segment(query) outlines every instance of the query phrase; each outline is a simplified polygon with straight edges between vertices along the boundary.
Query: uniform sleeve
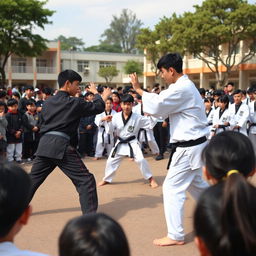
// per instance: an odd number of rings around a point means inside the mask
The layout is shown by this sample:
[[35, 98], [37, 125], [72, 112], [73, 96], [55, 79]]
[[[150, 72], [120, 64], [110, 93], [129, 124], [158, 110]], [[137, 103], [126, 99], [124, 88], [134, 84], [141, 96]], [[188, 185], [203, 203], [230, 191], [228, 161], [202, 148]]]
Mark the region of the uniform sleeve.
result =
[[151, 116], [141, 116], [141, 118], [139, 124], [140, 128], [147, 129], [153, 129], [157, 122], [157, 119], [155, 117]]
[[78, 111], [80, 112], [82, 116], [89, 116], [96, 115], [102, 113], [105, 109], [105, 103], [100, 96], [96, 94], [95, 96], [95, 100], [92, 102], [87, 102], [83, 99], [78, 99], [79, 101]]
[[240, 111], [243, 111], [243, 113], [240, 112], [240, 117], [237, 125], [241, 127], [243, 127], [245, 125], [249, 118], [249, 110], [248, 106], [244, 104], [245, 105], [240, 106], [244, 108]]

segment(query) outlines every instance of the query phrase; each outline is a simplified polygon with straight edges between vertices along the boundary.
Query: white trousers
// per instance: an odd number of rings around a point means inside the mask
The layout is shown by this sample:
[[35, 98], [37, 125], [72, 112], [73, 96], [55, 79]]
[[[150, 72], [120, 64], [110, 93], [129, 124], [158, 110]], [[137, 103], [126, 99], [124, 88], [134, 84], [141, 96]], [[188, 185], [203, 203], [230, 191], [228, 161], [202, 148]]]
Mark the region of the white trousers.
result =
[[159, 154], [159, 148], [155, 140], [151, 140], [153, 141], [148, 141], [149, 148], [151, 149], [151, 153], [154, 154]]
[[18, 143], [16, 144], [8, 144], [7, 149], [7, 159], [9, 162], [14, 161], [14, 157], [16, 161], [21, 161], [22, 153], [22, 143]]
[[191, 160], [190, 156], [186, 153], [186, 150], [174, 153], [173, 157], [174, 159], [176, 153], [180, 155], [173, 165], [172, 163], [163, 184], [163, 193], [164, 209], [168, 232], [167, 236], [174, 240], [184, 240], [184, 233], [183, 222], [184, 206], [186, 196], [185, 192], [188, 191], [193, 197], [196, 201], [198, 199], [202, 191], [210, 185], [202, 179], [202, 169], [200, 168], [192, 170], [191, 167]]
[[112, 148], [113, 148], [113, 145], [111, 144], [102, 144], [102, 142], [100, 142], [98, 143], [97, 141], [95, 153], [95, 157], [99, 158], [103, 156], [104, 149], [106, 149], [107, 153], [107, 155], [108, 157], [110, 153]]
[[[114, 150], [112, 150], [107, 160], [105, 171], [105, 175], [103, 179], [103, 180], [108, 182], [111, 183], [115, 174], [116, 170], [117, 170], [121, 163], [121, 160], [125, 157], [124, 155], [116, 154], [114, 158], [111, 157], [112, 151]], [[147, 180], [152, 177], [152, 173], [150, 169], [149, 165], [145, 158], [143, 156], [142, 152], [138, 146], [137, 150], [134, 151], [134, 161], [138, 164], [143, 177]]]

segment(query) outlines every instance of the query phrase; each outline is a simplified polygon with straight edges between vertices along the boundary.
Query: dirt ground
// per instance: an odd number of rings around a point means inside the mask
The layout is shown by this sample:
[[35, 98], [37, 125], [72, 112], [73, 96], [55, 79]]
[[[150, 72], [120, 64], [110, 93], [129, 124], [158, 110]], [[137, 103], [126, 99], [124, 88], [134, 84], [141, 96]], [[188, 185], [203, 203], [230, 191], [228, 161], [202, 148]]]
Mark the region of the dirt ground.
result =
[[[160, 185], [157, 189], [150, 188], [147, 182], [143, 179], [136, 163], [132, 162], [128, 158], [124, 159], [115, 177], [113, 184], [98, 188], [99, 206], [98, 211], [110, 215], [122, 225], [128, 238], [132, 256], [153, 256], [192, 255], [194, 256], [199, 255], [193, 241], [193, 236], [192, 219], [195, 203], [192, 198], [188, 195], [185, 205], [185, 210], [184, 221], [186, 236], [185, 240], [186, 244], [182, 246], [164, 247], [157, 247], [152, 244], [153, 239], [165, 236], [167, 232], [164, 216], [162, 198], [162, 184], [166, 174], [167, 156], [164, 160], [156, 161], [150, 156], [146, 157], [152, 169], [153, 174]], [[33, 214], [29, 222], [18, 235], [16, 239], [16, 244], [21, 248], [45, 253], [51, 255], [58, 256], [58, 237], [66, 222], [72, 218], [81, 215], [80, 207], [76, 190], [70, 180], [57, 168], [56, 168], [39, 189], [32, 200]], [[89, 170], [95, 175], [97, 183], [101, 180], [103, 176], [106, 159], [95, 161], [87, 157], [84, 161]], [[31, 166], [28, 165], [24, 167], [29, 173]]]

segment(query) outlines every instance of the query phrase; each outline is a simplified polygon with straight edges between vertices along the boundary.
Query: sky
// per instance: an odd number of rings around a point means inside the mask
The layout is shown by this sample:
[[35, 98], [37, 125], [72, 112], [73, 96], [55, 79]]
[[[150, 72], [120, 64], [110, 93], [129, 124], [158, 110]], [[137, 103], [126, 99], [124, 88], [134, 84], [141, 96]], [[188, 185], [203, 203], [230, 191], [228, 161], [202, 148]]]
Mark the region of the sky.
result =
[[[194, 11], [193, 5], [200, 5], [204, 0], [177, 0], [179, 1], [171, 0], [130, 0], [126, 1], [118, 0], [49, 0], [45, 7], [56, 12], [50, 18], [52, 24], [44, 26], [46, 30], [36, 29], [35, 32], [50, 40], [56, 39], [60, 34], [69, 37], [74, 36], [82, 39], [86, 47], [99, 44], [99, 41], [103, 33], [109, 26], [114, 15], [119, 17], [123, 9], [129, 9], [136, 14], [137, 18], [143, 22], [143, 27], [148, 27], [153, 29], [163, 16], [169, 17], [174, 13], [181, 14], [187, 11]], [[255, 0], [249, 0], [250, 3], [255, 3]]]

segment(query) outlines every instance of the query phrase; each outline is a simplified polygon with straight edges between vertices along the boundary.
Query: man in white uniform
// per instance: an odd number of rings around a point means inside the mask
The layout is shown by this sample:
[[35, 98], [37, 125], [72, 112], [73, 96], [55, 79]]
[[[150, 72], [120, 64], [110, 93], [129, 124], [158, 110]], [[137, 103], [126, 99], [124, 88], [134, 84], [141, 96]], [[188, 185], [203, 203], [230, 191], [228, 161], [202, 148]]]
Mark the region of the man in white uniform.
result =
[[148, 180], [151, 187], [154, 188], [158, 186], [152, 175], [152, 173], [147, 162], [142, 153], [141, 146], [137, 139], [138, 133], [141, 128], [148, 129], [152, 129], [155, 124], [154, 118], [150, 117], [146, 117], [132, 112], [132, 110], [134, 99], [131, 95], [127, 94], [121, 98], [121, 104], [122, 112], [119, 112], [113, 116], [112, 121], [108, 120], [107, 125], [108, 123], [109, 127], [106, 131], [108, 133], [114, 133], [117, 137], [117, 141], [108, 158], [106, 165], [105, 171], [105, 175], [103, 179], [97, 186], [102, 186], [111, 183], [116, 171], [120, 164], [122, 159], [126, 156], [128, 156], [136, 162], [139, 166], [144, 179]]
[[170, 160], [168, 164], [168, 172], [163, 185], [163, 192], [164, 208], [168, 232], [165, 237], [152, 241], [156, 245], [161, 246], [180, 245], [184, 244], [183, 214], [185, 198], [186, 198], [185, 192], [188, 191], [197, 200], [200, 194], [208, 185], [202, 178], [202, 171], [201, 152], [206, 144], [206, 137], [209, 133], [208, 124], [202, 99], [196, 87], [182, 71], [182, 59], [180, 55], [176, 53], [171, 53], [162, 57], [159, 61], [157, 66], [160, 71], [165, 82], [170, 85], [168, 89], [161, 92], [159, 95], [145, 92], [140, 88], [136, 74], [130, 74], [131, 81], [136, 92], [142, 95], [143, 111], [154, 116], [169, 116], [170, 126], [170, 141], [172, 144], [172, 150], [170, 154]]

